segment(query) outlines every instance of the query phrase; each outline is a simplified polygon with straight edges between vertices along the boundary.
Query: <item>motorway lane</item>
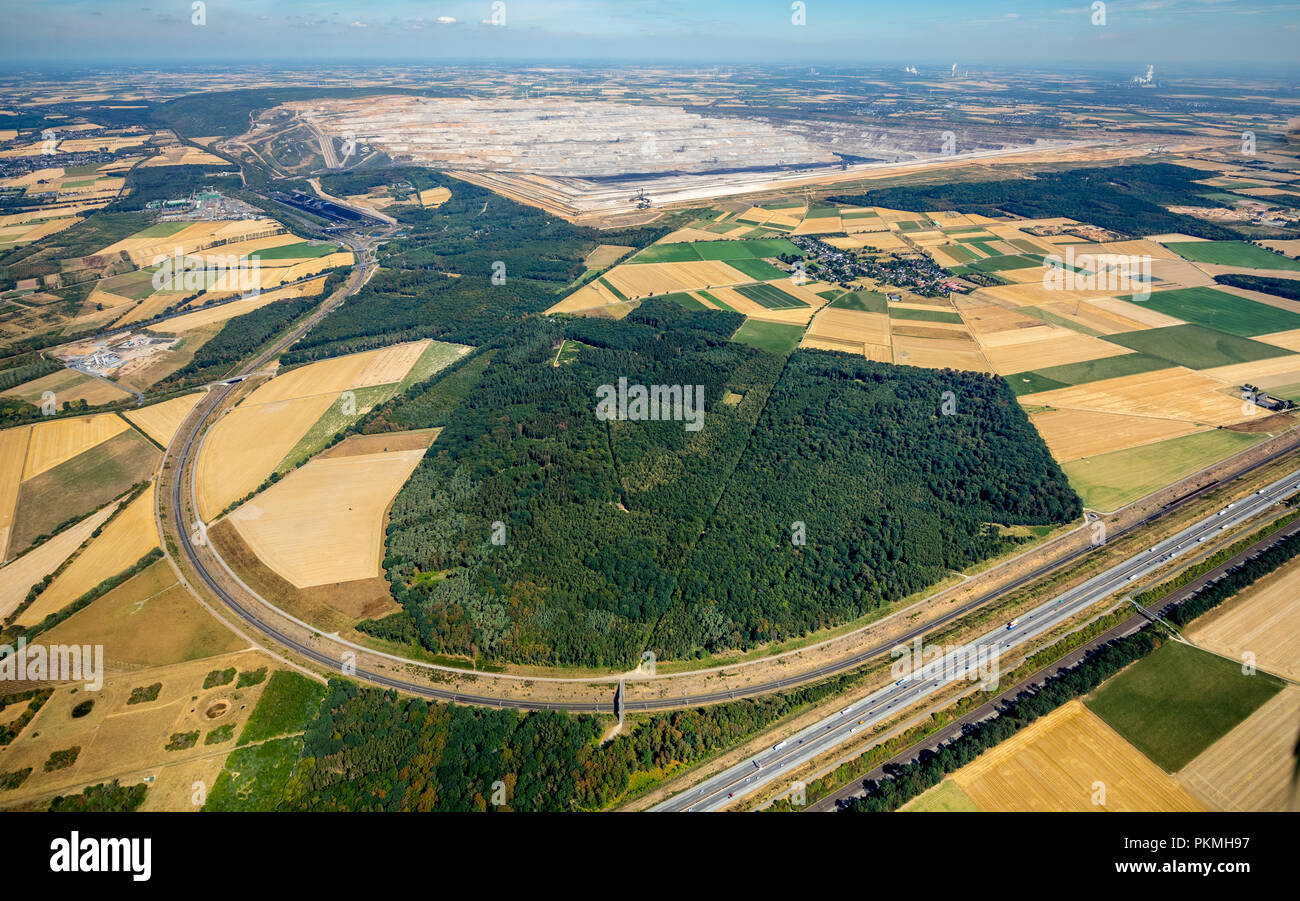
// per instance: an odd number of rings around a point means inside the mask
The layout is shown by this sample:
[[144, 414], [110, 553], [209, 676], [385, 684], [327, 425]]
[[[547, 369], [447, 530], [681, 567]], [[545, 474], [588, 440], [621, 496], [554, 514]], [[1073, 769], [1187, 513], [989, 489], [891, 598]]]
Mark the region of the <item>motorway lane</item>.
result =
[[969, 664], [988, 661], [1036, 638], [1079, 612], [1122, 590], [1200, 545], [1300, 491], [1300, 469], [1244, 499], [1237, 501], [1019, 617], [1014, 627], [1001, 626], [948, 653], [942, 663], [898, 681], [816, 723], [771, 748], [745, 760], [651, 809], [658, 811], [715, 811], [796, 769], [826, 751], [851, 740], [859, 730], [869, 728], [960, 679], [967, 678]]

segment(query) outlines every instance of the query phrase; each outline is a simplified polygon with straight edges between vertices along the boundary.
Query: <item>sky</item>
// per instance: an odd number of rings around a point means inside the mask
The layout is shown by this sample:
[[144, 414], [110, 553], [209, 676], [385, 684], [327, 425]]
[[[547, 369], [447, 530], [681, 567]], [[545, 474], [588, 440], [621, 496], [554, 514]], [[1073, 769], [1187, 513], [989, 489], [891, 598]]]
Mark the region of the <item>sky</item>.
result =
[[1250, 67], [1300, 68], [1300, 0], [913, 0], [559, 0], [165, 0], [0, 0], [0, 52], [9, 64], [325, 62], [579, 62], [821, 66], [894, 64], [1053, 65], [1072, 68], [1174, 66], [1180, 69]]

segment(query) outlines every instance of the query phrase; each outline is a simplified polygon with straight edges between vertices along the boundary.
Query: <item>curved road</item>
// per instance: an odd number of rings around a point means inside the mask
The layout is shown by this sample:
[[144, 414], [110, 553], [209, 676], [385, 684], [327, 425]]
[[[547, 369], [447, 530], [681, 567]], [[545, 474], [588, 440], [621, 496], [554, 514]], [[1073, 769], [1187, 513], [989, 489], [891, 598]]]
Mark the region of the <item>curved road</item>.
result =
[[[200, 553], [186, 524], [185, 487], [192, 484], [195, 456], [213, 417], [238, 385], [298, 339], [364, 284], [374, 263], [367, 246], [355, 237], [341, 236], [358, 256], [359, 264], [353, 279], [300, 325], [239, 370], [238, 374], [213, 386], [176, 434], [186, 436], [176, 456], [168, 505], [173, 536], [189, 569], [225, 607], [258, 633], [326, 669], [407, 693], [443, 701], [537, 710], [563, 710], [594, 713], [618, 713], [613, 695], [615, 681], [610, 681], [611, 700], [602, 702], [551, 702], [450, 690], [357, 667], [344, 674], [344, 658], [356, 654], [356, 647], [331, 636], [314, 633], [311, 638], [334, 652], [326, 653], [256, 615], [255, 608], [267, 603], [255, 595], [241, 599], [218, 578]], [[625, 702], [624, 711], [652, 711], [696, 706], [761, 695], [810, 683], [854, 668], [956, 620], [999, 597], [1085, 556], [1096, 548], [1087, 546], [994, 588], [886, 642], [798, 674], [739, 689]], [[1205, 489], [1184, 496], [1110, 536], [1112, 541], [1148, 524], [1197, 499]], [[401, 663], [463, 677], [491, 678], [499, 674], [438, 666], [396, 657]], [[1293, 451], [1289, 446], [1223, 477], [1219, 484], [1241, 477]], [[576, 677], [549, 681], [569, 681], [586, 686], [596, 680]], [[171, 458], [177, 446], [174, 439], [166, 454]]]

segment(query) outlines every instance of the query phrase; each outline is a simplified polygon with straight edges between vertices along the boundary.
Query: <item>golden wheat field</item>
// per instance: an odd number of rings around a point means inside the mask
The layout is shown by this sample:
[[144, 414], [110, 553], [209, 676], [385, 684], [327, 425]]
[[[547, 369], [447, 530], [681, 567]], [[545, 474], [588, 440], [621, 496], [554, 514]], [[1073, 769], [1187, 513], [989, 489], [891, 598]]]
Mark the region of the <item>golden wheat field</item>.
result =
[[117, 504], [111, 503], [100, 510], [31, 550], [0, 569], [0, 619], [9, 616], [23, 600], [30, 588], [50, 573], [54, 572], [116, 509]]
[[1030, 420], [1046, 443], [1054, 458], [1060, 463], [1186, 435], [1207, 429], [1185, 421], [1081, 410], [1054, 410], [1030, 415]]
[[114, 414], [98, 414], [89, 416], [65, 418], [32, 425], [23, 474], [24, 480], [40, 474], [125, 431], [130, 427], [125, 420]]
[[710, 288], [716, 286], [752, 283], [753, 278], [720, 261], [689, 261], [685, 262], [628, 264], [618, 266], [606, 273], [603, 278], [630, 299], [645, 297], [650, 295]]
[[[953, 774], [952, 779], [979, 808], [986, 811], [1197, 811], [1205, 808], [1173, 779], [1133, 747], [1076, 699], [1043, 717]], [[1103, 785], [1105, 805], [1093, 803]]]
[[130, 567], [159, 543], [155, 517], [155, 492], [152, 484], [104, 527], [102, 531], [36, 599], [16, 620], [19, 625], [28, 626], [38, 623], [46, 616], [58, 611], [104, 580]]
[[123, 413], [128, 420], [150, 438], [164, 448], [168, 446], [173, 436], [184, 420], [204, 396], [202, 392], [195, 392]]
[[31, 426], [19, 426], [0, 431], [0, 559], [4, 559], [17, 505]]
[[338, 393], [325, 393], [263, 403], [250, 403], [252, 396], [226, 414], [208, 433], [200, 450], [196, 466], [196, 490], [199, 515], [207, 522], [233, 503], [254, 491], [274, 470], [297, 443], [339, 397]]
[[1140, 415], [1214, 425], [1232, 424], [1250, 418], [1250, 414], [1244, 413], [1241, 398], [1231, 394], [1224, 382], [1182, 367], [1173, 368], [1102, 380], [1023, 396], [1020, 401], [1025, 404]]

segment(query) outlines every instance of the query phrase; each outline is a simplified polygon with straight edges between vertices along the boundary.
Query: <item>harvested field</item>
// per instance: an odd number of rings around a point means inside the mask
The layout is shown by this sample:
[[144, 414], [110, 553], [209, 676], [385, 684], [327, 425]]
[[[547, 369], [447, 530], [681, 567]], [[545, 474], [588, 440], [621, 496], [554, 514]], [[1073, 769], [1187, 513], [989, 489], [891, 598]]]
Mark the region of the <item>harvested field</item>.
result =
[[134, 425], [160, 446], [167, 447], [175, 433], [185, 419], [203, 397], [203, 392], [194, 392], [159, 403], [132, 410], [123, 414]]
[[1083, 458], [1161, 441], [1204, 430], [1209, 427], [1199, 427], [1194, 424], [1180, 421], [1137, 416], [1074, 410], [1053, 410], [1047, 412], [1031, 414], [1030, 420], [1046, 442], [1054, 458], [1062, 463]]
[[[1178, 784], [1075, 699], [1053, 711], [954, 773], [950, 779], [983, 811], [1060, 811], [1083, 812], [1124, 811], [1196, 811], [1204, 808]], [[1093, 803], [1098, 781], [1105, 785], [1105, 805]]]
[[96, 406], [128, 399], [133, 395], [114, 384], [73, 370], [60, 370], [3, 392], [7, 395], [18, 397], [34, 405], [40, 406], [44, 392], [48, 391], [54, 393], [56, 405], [60, 407], [66, 401], [77, 402], [83, 400], [89, 405]]
[[116, 509], [116, 505], [111, 504], [55, 536], [21, 557], [0, 568], [0, 619], [7, 617], [22, 601], [31, 587], [60, 566]]
[[993, 371], [976, 342], [968, 337], [943, 339], [909, 337], [904, 335], [894, 334], [891, 338], [894, 363], [917, 366], [925, 368], [947, 368], [983, 372]]
[[254, 491], [275, 469], [281, 461], [338, 398], [338, 392], [264, 403], [249, 403], [274, 379], [224, 416], [208, 433], [198, 456], [196, 474], [199, 514], [206, 522], [220, 514], [227, 506]]
[[358, 620], [378, 618], [402, 609], [393, 600], [388, 582], [382, 577], [316, 586], [306, 589], [297, 588], [265, 564], [244, 540], [229, 517], [219, 522], [208, 531], [209, 538], [227, 563], [253, 590], [279, 608], [325, 631], [341, 631], [350, 629]]
[[815, 339], [825, 339], [859, 344], [863, 343], [886, 346], [890, 344], [890, 322], [889, 315], [828, 306], [817, 313], [809, 326], [805, 342]]
[[1294, 750], [1300, 730], [1300, 688], [1289, 686], [1257, 710], [1197, 757], [1176, 775], [1177, 780], [1212, 809], [1231, 811], [1293, 811], [1300, 808], [1292, 778], [1294, 766]]
[[630, 300], [657, 294], [707, 289], [717, 286], [752, 283], [755, 279], [723, 262], [715, 260], [699, 260], [692, 262], [625, 264], [608, 271], [603, 277], [610, 285]]
[[1300, 679], [1300, 562], [1293, 561], [1249, 587], [1225, 604], [1200, 618], [1184, 632], [1190, 640], [1210, 650], [1236, 660], [1243, 660], [1246, 653], [1254, 654], [1257, 667], [1294, 680]]
[[445, 187], [440, 186], [433, 188], [424, 190], [419, 193], [418, 198], [421, 205], [427, 208], [435, 208], [441, 205], [451, 198], [451, 191]]
[[114, 414], [99, 414], [90, 416], [67, 418], [38, 423], [32, 426], [23, 473], [23, 479], [29, 479], [64, 462], [109, 439], [130, 427], [125, 420]]
[[1177, 367], [1101, 380], [1059, 389], [1024, 395], [1021, 400], [1026, 404], [1147, 416], [1213, 425], [1224, 425], [1241, 421], [1250, 416], [1243, 412], [1241, 399], [1226, 393], [1227, 386], [1221, 381], [1188, 369]]
[[243, 538], [271, 569], [298, 588], [378, 577], [383, 551], [383, 516], [389, 504], [425, 453], [422, 449], [314, 460], [299, 468], [233, 513], [230, 519]]
[[69, 520], [86, 514], [152, 477], [161, 459], [161, 453], [145, 438], [133, 430], [127, 430], [66, 462], [22, 483], [18, 504], [10, 536], [10, 552], [18, 553], [42, 535], [49, 534]]
[[215, 323], [220, 323], [253, 311], [277, 301], [311, 296], [320, 292], [324, 284], [324, 277], [314, 281], [285, 288], [262, 292], [253, 297], [210, 305], [160, 323], [153, 327], [156, 332], [181, 333]]
[[48, 615], [59, 611], [104, 580], [129, 568], [159, 543], [155, 521], [155, 493], [152, 485], [103, 528], [100, 535], [91, 542], [17, 620], [18, 625], [30, 626], [38, 623]]
[[320, 394], [337, 394], [342, 391], [400, 382], [430, 344], [428, 339], [323, 360], [292, 369], [277, 376], [253, 392], [244, 404], [263, 404]]
[[978, 338], [985, 355], [998, 373], [1012, 373], [1028, 371], [1050, 366], [1074, 363], [1115, 356], [1129, 352], [1125, 348], [1064, 328], [1047, 325], [1031, 328], [1018, 328], [1004, 332], [986, 333]]
[[[619, 245], [600, 244], [588, 254], [585, 260], [586, 268], [593, 270], [602, 270], [612, 265], [633, 249], [631, 247]], [[712, 238], [717, 236], [709, 235], [709, 233], [702, 233]]]

